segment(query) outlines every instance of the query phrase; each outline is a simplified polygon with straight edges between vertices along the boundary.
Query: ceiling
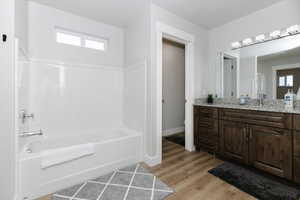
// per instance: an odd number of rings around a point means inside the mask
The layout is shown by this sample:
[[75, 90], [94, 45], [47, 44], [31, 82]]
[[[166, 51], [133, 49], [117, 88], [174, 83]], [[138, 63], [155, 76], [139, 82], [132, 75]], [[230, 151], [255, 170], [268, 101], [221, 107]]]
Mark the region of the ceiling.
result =
[[250, 14], [254, 12], [270, 6], [275, 3], [282, 1], [283, 0], [152, 0], [155, 4], [172, 12], [198, 25], [201, 25], [209, 29], [214, 28], [234, 20]]
[[170, 11], [177, 15], [186, 19], [198, 25], [200, 25], [210, 29], [226, 23], [244, 16], [269, 6], [283, 0], [32, 0], [44, 4], [82, 16], [106, 23], [124, 27], [137, 17], [139, 17], [145, 11], [144, 9], [150, 1], [157, 5]]
[[30, 0], [32, 1], [43, 4], [62, 10], [70, 12], [77, 15], [89, 18], [94, 20], [113, 25], [121, 27], [125, 27], [126, 26], [137, 17], [140, 16], [146, 7], [149, 0]]

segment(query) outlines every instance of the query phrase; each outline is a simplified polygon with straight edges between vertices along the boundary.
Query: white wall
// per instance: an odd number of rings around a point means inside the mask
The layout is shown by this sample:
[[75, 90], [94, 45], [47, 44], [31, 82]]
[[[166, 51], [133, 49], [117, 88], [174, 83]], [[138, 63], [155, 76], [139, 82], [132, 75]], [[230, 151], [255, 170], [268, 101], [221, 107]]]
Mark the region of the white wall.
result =
[[15, 0], [15, 34], [16, 36], [19, 40], [19, 47], [23, 49], [24, 53], [27, 53], [28, 47], [28, 1], [26, 0]]
[[149, 115], [150, 115], [148, 123], [149, 123], [147, 134], [151, 135], [152, 140], [149, 140], [150, 146], [152, 148], [148, 149], [149, 156], [156, 156], [158, 152], [156, 152], [156, 139], [157, 137], [155, 129], [156, 129], [156, 94], [157, 94], [155, 86], [157, 81], [156, 73], [156, 63], [157, 65], [156, 57], [157, 53], [156, 42], [156, 23], [160, 21], [163, 23], [184, 31], [192, 35], [196, 38], [195, 45], [195, 58], [194, 62], [195, 66], [194, 76], [195, 84], [195, 98], [202, 96], [204, 93], [203, 86], [204, 84], [203, 79], [204, 75], [203, 71], [207, 65], [206, 59], [207, 60], [208, 53], [207, 55], [208, 44], [208, 31], [194, 24], [171, 13], [153, 4], [151, 6], [151, 47], [150, 45], [151, 53], [150, 51], [151, 59], [149, 69], [148, 79], [148, 83], [150, 88], [148, 88], [148, 100], [150, 103], [148, 106]]
[[163, 41], [163, 48], [162, 52], [163, 56], [162, 60], [163, 62], [162, 69], [163, 67], [163, 75], [162, 73], [163, 80], [162, 89], [164, 102], [162, 106], [162, 123], [163, 135], [167, 135], [176, 133], [175, 130], [182, 132], [182, 128], [184, 131], [185, 111], [185, 50], [184, 46], [180, 46], [176, 44], [169, 42]]
[[125, 58], [124, 57], [125, 62], [125, 66], [129, 66], [137, 63], [143, 61], [148, 60], [149, 55], [150, 35], [150, 12], [149, 8], [144, 10], [144, 15], [139, 17], [128, 26], [125, 30], [125, 50], [124, 54]]
[[205, 87], [211, 92], [219, 92], [218, 84], [219, 80], [220, 72], [217, 58], [218, 52], [221, 52], [230, 50], [232, 42], [237, 41], [264, 33], [267, 33], [274, 30], [288, 27], [295, 24], [300, 24], [300, 0], [286, 0], [254, 13], [250, 15], [231, 22], [211, 30], [210, 33], [209, 63], [209, 65], [207, 69], [210, 76], [207, 76], [206, 85]]
[[14, 197], [15, 188], [16, 156], [15, 152], [16, 144], [15, 145], [16, 134], [14, 130], [14, 61], [14, 44], [15, 28], [14, 24], [15, 16], [14, 17], [15, 11], [15, 2], [10, 0], [2, 0], [0, 8], [0, 30], [1, 36], [4, 32], [8, 37], [7, 43], [3, 43], [1, 38], [0, 45], [0, 108], [1, 112], [0, 119], [0, 178], [0, 200], [12, 200], [16, 197]]
[[[29, 2], [29, 49], [30, 57], [39, 59], [61, 61], [67, 63], [102, 65], [114, 66], [119, 67], [123, 66], [124, 60], [124, 33], [123, 29], [91, 20], [49, 7], [32, 2]], [[109, 44], [107, 52], [104, 52], [61, 44], [55, 43], [55, 27], [59, 27], [78, 32], [81, 32], [109, 39]]]

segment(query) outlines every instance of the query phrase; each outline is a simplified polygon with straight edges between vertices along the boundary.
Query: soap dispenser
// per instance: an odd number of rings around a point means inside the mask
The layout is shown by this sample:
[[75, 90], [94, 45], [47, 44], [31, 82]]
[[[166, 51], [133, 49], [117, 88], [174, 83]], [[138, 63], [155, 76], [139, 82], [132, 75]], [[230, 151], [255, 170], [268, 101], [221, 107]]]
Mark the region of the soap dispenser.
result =
[[290, 88], [286, 94], [285, 94], [284, 98], [285, 108], [288, 109], [293, 109], [294, 105], [294, 96], [295, 96], [290, 90]]

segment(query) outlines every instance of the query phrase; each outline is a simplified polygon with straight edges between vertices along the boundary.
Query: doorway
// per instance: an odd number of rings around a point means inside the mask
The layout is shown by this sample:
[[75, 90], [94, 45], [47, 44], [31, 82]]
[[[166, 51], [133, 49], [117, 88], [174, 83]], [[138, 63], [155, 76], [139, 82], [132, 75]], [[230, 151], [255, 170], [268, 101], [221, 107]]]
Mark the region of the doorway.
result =
[[155, 74], [155, 89], [156, 95], [154, 107], [155, 109], [155, 142], [152, 144], [156, 151], [155, 156], [150, 161], [153, 166], [162, 163], [162, 151], [163, 143], [162, 145], [163, 122], [163, 102], [162, 104], [163, 96], [163, 38], [165, 38], [185, 45], [185, 120], [184, 125], [185, 131], [185, 150], [189, 151], [191, 152], [195, 150], [193, 132], [193, 104], [195, 99], [194, 92], [195, 83], [194, 62], [195, 36], [174, 27], [168, 25], [161, 22], [157, 22], [156, 45], [156, 62], [157, 62]]
[[185, 45], [181, 43], [173, 41], [169, 39], [163, 38], [162, 65], [162, 98], [163, 96], [162, 103], [162, 134], [164, 139], [182, 146], [185, 147], [185, 82]]
[[276, 84], [277, 92], [277, 99], [284, 99], [285, 93], [286, 95], [289, 89], [292, 92], [297, 93], [298, 90], [300, 86], [300, 79], [297, 77], [300, 77], [300, 68], [295, 68], [291, 69], [287, 69], [277, 70], [277, 86]]
[[238, 98], [237, 89], [237, 59], [235, 58], [230, 56], [224, 55], [223, 60], [223, 97], [226, 98]]

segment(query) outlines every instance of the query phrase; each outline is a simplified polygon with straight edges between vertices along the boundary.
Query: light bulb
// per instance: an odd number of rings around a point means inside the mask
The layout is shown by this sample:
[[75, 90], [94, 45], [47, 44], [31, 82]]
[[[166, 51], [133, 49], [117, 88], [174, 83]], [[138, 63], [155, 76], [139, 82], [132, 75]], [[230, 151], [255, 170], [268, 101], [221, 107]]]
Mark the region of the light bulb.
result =
[[257, 42], [261, 42], [265, 40], [265, 35], [263, 34], [256, 36], [256, 38], [255, 38]]
[[277, 30], [270, 33], [270, 35], [271, 38], [276, 38], [280, 37], [281, 33], [281, 31], [279, 30]]
[[240, 48], [242, 46], [240, 42], [233, 42], [232, 44], [232, 48], [237, 49], [235, 48]]
[[253, 42], [251, 38], [248, 38], [243, 40], [243, 45], [249, 45]]
[[294, 25], [292, 26], [288, 28], [287, 27], [287, 32], [290, 34], [294, 34], [298, 32], [299, 32], [299, 26], [298, 25]]

